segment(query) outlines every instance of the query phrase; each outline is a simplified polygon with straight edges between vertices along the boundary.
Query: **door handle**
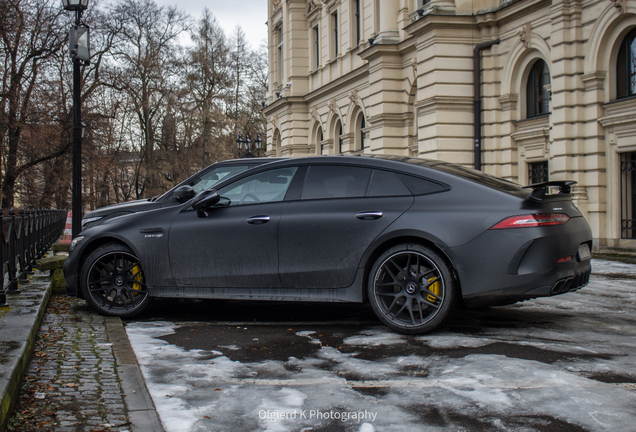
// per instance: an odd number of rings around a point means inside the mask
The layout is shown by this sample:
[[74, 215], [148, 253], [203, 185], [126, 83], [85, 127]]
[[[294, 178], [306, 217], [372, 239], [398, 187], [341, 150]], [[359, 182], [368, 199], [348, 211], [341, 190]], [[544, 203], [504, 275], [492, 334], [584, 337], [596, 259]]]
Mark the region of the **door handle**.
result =
[[379, 211], [364, 211], [366, 212], [361, 212], [357, 214], [356, 213], [356, 218], [363, 220], [373, 220], [381, 218], [383, 216], [383, 212]]
[[270, 221], [270, 216], [264, 215], [260, 215], [262, 216], [254, 216], [247, 219], [247, 223], [252, 224], [264, 224]]

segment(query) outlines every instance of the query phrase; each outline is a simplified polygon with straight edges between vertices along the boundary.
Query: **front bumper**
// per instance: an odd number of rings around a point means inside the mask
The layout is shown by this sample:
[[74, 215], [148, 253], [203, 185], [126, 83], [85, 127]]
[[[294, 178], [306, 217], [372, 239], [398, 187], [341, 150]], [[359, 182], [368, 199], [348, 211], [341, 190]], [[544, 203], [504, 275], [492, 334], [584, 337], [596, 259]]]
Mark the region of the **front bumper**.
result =
[[78, 276], [77, 272], [79, 267], [78, 259], [80, 255], [77, 249], [70, 253], [68, 258], [64, 261], [63, 273], [65, 278], [66, 286], [66, 296], [77, 297], [83, 298], [78, 286]]

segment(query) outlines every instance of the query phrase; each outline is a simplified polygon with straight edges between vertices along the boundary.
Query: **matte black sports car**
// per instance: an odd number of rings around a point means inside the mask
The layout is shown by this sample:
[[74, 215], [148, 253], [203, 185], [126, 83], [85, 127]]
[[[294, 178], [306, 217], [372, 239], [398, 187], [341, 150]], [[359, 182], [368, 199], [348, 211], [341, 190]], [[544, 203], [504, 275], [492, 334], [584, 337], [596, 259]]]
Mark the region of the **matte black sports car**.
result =
[[82, 296], [101, 314], [131, 317], [146, 309], [154, 297], [175, 297], [261, 300], [370, 302], [379, 319], [392, 329], [405, 333], [425, 333], [449, 321], [462, 302], [469, 306], [497, 305], [579, 289], [589, 283], [592, 231], [569, 196], [571, 182], [550, 182], [524, 187], [486, 174], [446, 162], [412, 158], [384, 156], [330, 156], [281, 160], [248, 170], [216, 185], [184, 203], [112, 218], [83, 232], [74, 240], [65, 267], [68, 294]]
[[279, 160], [281, 158], [253, 158], [249, 159], [238, 159], [219, 162], [205, 168], [161, 195], [152, 198], [125, 202], [103, 207], [90, 212], [81, 220], [83, 229], [94, 226], [116, 216], [163, 207], [181, 204], [192, 198], [202, 191], [212, 187], [217, 183], [232, 176], [257, 166]]

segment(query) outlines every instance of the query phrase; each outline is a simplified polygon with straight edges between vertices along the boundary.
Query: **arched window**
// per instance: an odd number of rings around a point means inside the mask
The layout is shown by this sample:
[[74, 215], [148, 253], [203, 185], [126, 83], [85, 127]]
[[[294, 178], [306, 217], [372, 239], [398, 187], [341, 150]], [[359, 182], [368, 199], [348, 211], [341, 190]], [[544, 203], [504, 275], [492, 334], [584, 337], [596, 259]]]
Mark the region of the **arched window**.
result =
[[528, 77], [526, 92], [527, 102], [527, 119], [549, 113], [549, 105], [550, 93], [546, 86], [550, 84], [550, 74], [546, 62], [540, 59], [533, 64]]
[[355, 142], [354, 151], [359, 151], [364, 150], [364, 128], [366, 127], [364, 113], [360, 112], [357, 116], [355, 122], [355, 138], [354, 136]]
[[343, 141], [342, 137], [341, 137], [343, 133], [342, 124], [340, 120], [337, 121], [334, 131], [334, 142], [338, 142], [338, 153], [343, 153]]
[[319, 146], [320, 150], [320, 154], [323, 155], [325, 154], [325, 147], [322, 143], [322, 142], [324, 139], [322, 128], [323, 127], [319, 127], [317, 131], [316, 137], [317, 139], [317, 143]]
[[361, 115], [360, 130], [360, 150], [364, 150], [364, 144], [365, 146], [364, 137], [364, 130], [363, 130], [366, 126], [364, 115]]
[[636, 28], [629, 32], [623, 41], [618, 55], [617, 64], [617, 98], [621, 98], [631, 96], [636, 94]]
[[281, 155], [281, 150], [282, 140], [281, 135], [279, 129], [275, 129], [274, 131], [273, 142], [273, 156], [280, 157]]

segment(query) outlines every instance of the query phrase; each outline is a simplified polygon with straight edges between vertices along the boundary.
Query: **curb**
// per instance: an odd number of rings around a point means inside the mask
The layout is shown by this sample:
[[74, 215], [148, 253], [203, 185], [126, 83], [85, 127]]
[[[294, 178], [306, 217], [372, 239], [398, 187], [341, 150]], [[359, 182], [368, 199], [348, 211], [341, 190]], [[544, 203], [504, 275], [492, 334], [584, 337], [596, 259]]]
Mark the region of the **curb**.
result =
[[[28, 366], [46, 307], [49, 301], [52, 290], [52, 285], [47, 276], [35, 275], [29, 283], [21, 285], [21, 293], [17, 295], [9, 295], [7, 311], [3, 314], [0, 323], [0, 432], [5, 430], [9, 416], [12, 412], [19, 393], [22, 376]], [[37, 285], [42, 285], [45, 280], [46, 288], [36, 290]], [[40, 302], [36, 307], [35, 302]]]
[[151, 397], [148, 391], [140, 368], [120, 318], [116, 317], [104, 317], [109, 340], [113, 345], [117, 367], [117, 371], [124, 396], [132, 431], [164, 432], [164, 430]]

